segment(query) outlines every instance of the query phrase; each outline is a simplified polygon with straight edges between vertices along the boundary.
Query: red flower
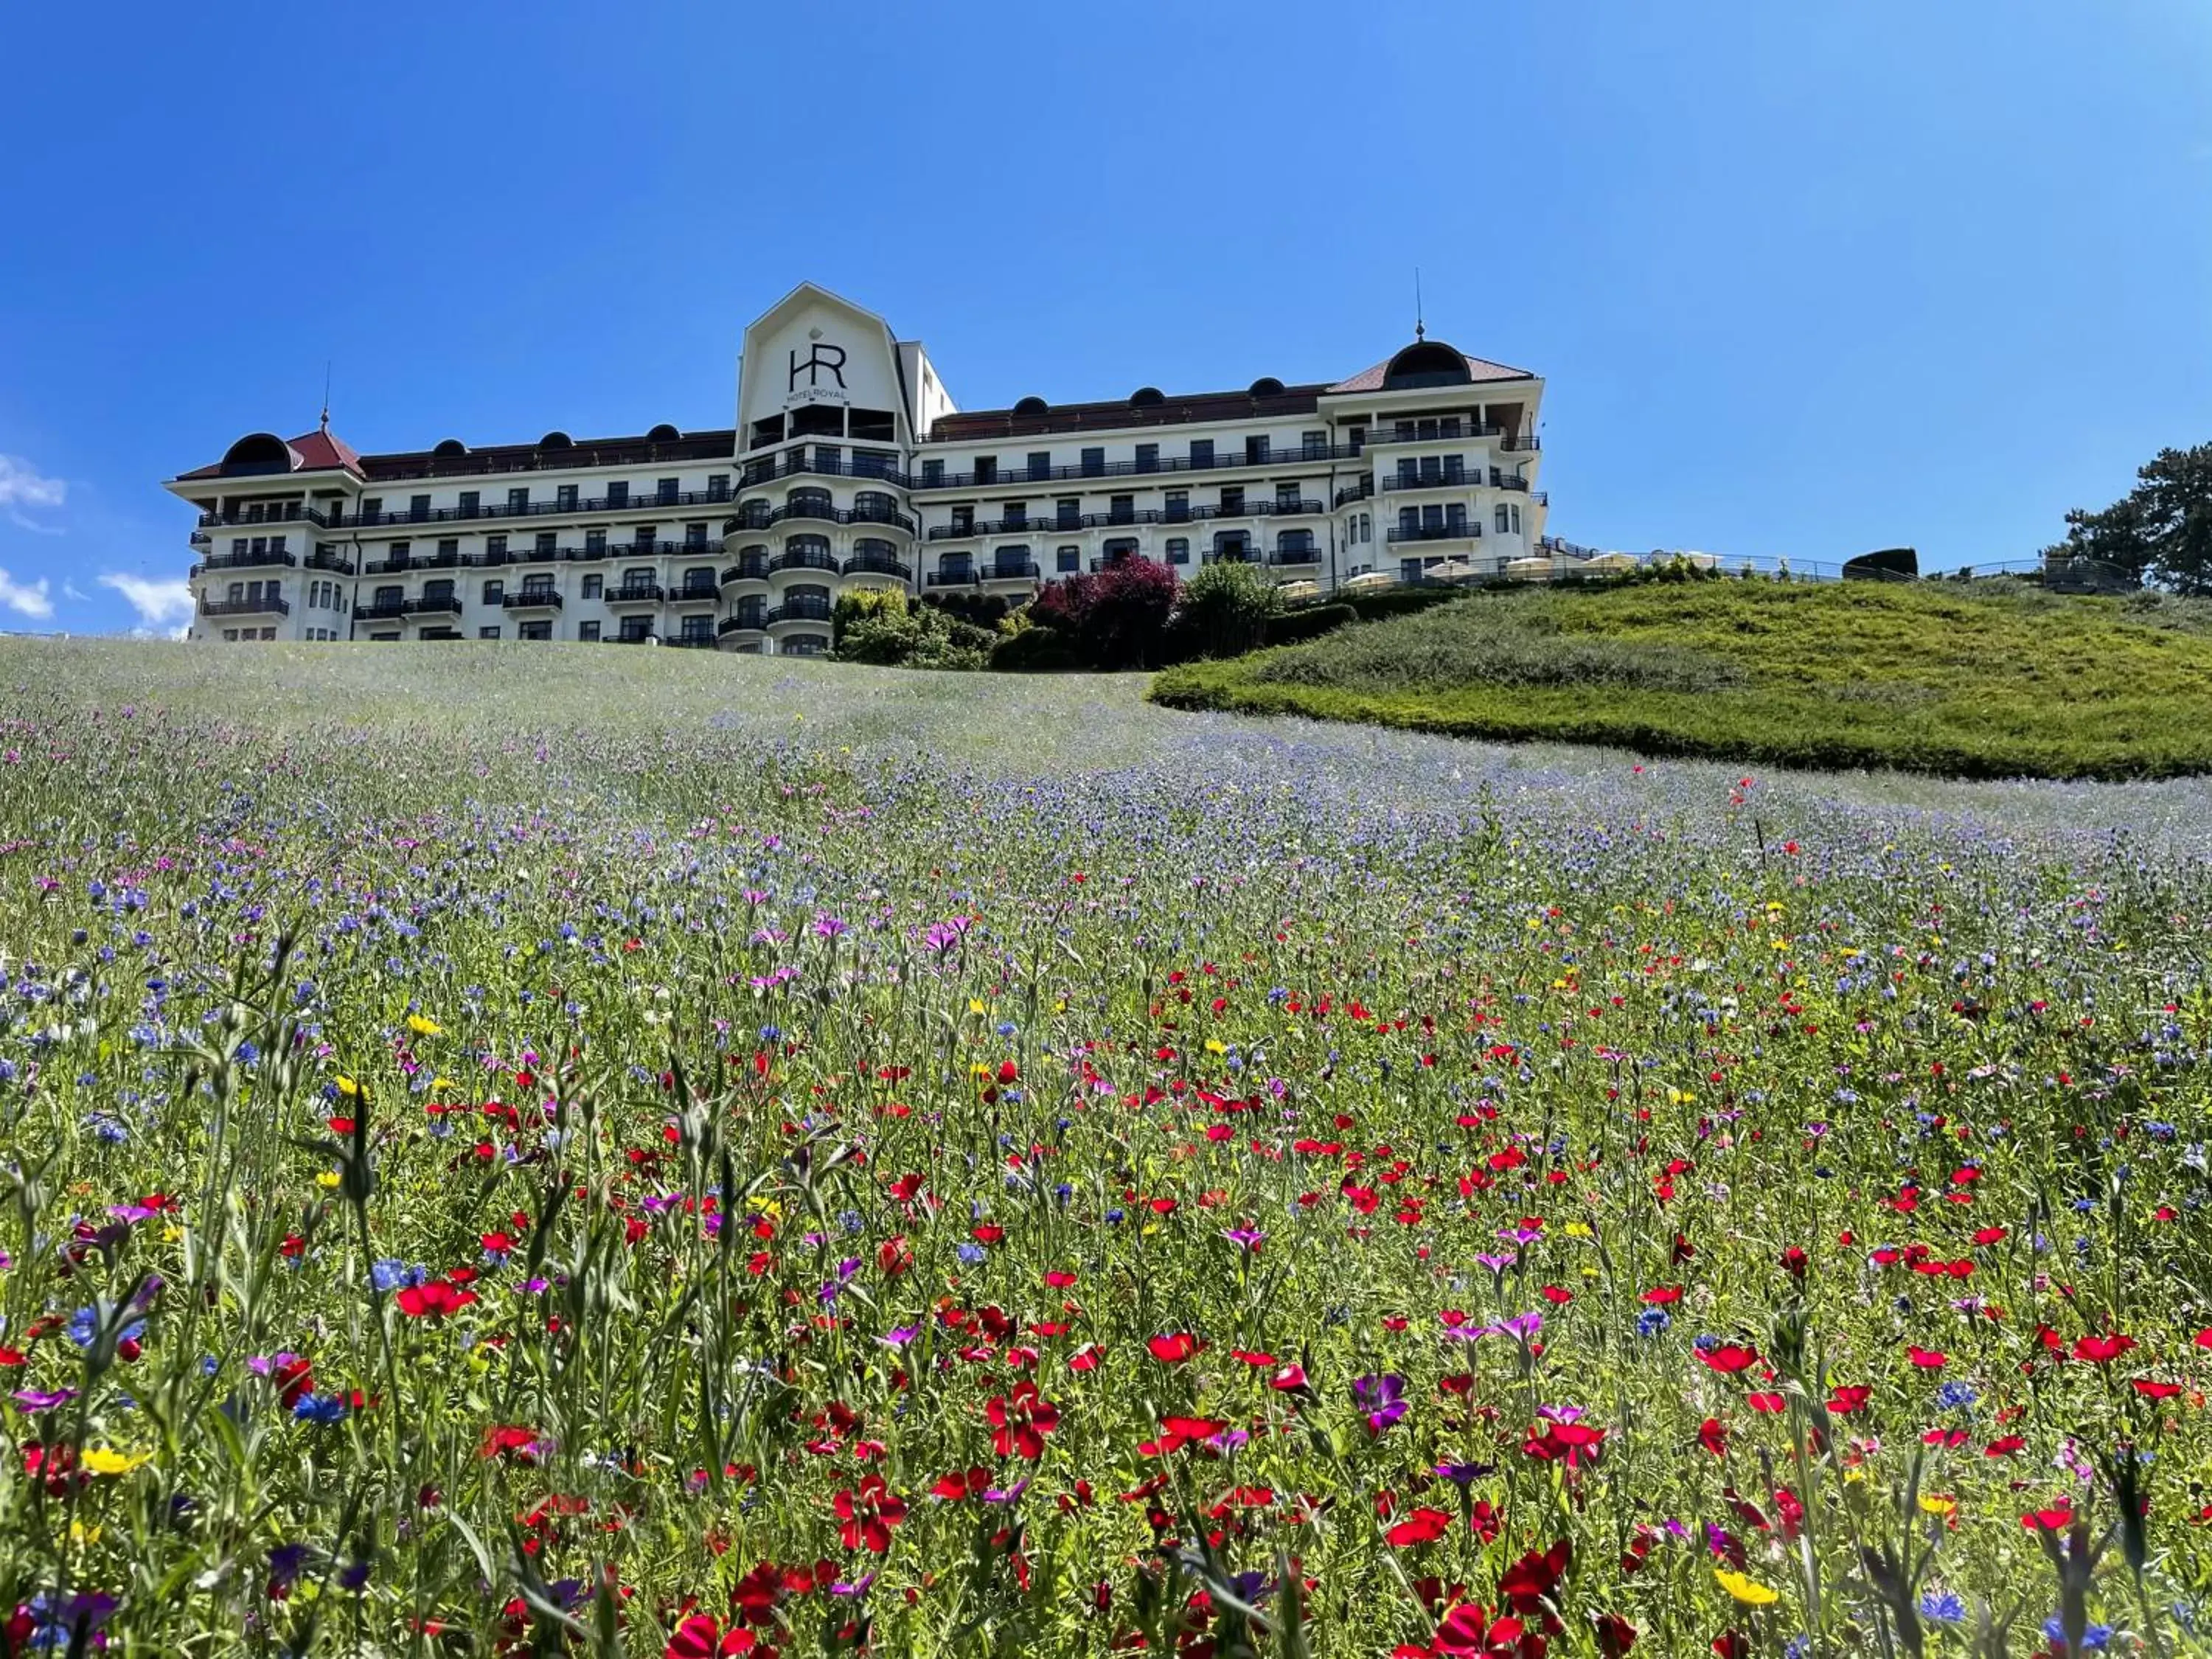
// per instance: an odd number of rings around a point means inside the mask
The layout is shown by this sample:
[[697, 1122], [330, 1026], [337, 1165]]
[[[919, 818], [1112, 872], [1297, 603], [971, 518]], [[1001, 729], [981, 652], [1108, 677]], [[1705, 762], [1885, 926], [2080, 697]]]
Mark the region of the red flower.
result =
[[1724, 1375], [1732, 1375], [1742, 1371], [1759, 1359], [1755, 1349], [1733, 1345], [1721, 1345], [1711, 1349], [1696, 1350], [1698, 1358], [1710, 1368]]
[[2161, 1401], [2176, 1396], [2182, 1392], [2181, 1386], [2175, 1383], [2144, 1378], [2133, 1379], [2130, 1385], [2136, 1392], [2154, 1401]]
[[486, 1460], [509, 1454], [518, 1461], [532, 1463], [537, 1462], [543, 1449], [538, 1431], [526, 1427], [495, 1425], [486, 1428], [479, 1454]]
[[907, 1506], [903, 1499], [890, 1491], [880, 1476], [872, 1473], [863, 1477], [857, 1490], [848, 1489], [839, 1492], [833, 1499], [833, 1510], [841, 1523], [841, 1542], [848, 1550], [864, 1547], [878, 1555], [888, 1553], [893, 1529], [906, 1518]]
[[939, 1478], [932, 1486], [932, 1495], [946, 1501], [959, 1501], [972, 1492], [979, 1494], [990, 1487], [990, 1472], [980, 1465], [963, 1471], [956, 1470]]
[[1547, 1629], [1557, 1629], [1557, 1622], [1546, 1603], [1552, 1599], [1571, 1558], [1571, 1542], [1563, 1538], [1555, 1541], [1542, 1555], [1531, 1551], [1508, 1567], [1500, 1581], [1499, 1594], [1509, 1602], [1515, 1613], [1524, 1617], [1540, 1616]]
[[1606, 1613], [1595, 1615], [1593, 1621], [1596, 1644], [1604, 1659], [1622, 1659], [1632, 1648], [1637, 1638], [1635, 1627], [1618, 1613]]
[[1939, 1351], [1932, 1351], [1909, 1345], [1907, 1351], [1909, 1359], [1912, 1364], [1922, 1369], [1940, 1370], [1948, 1364], [1948, 1355]]
[[1057, 1428], [1060, 1418], [1056, 1406], [1042, 1397], [1034, 1383], [1025, 1380], [1018, 1383], [1008, 1395], [994, 1398], [986, 1406], [986, 1416], [994, 1429], [994, 1450], [1001, 1457], [1014, 1455], [1033, 1462], [1042, 1457], [1045, 1438]]
[[1425, 1544], [1443, 1536], [1450, 1528], [1451, 1518], [1446, 1511], [1423, 1507], [1415, 1509], [1407, 1519], [1389, 1528], [1385, 1534], [1389, 1545], [1401, 1547]]
[[2069, 1504], [2063, 1502], [2057, 1505], [2029, 1512], [2021, 1516], [2023, 1528], [2032, 1532], [2061, 1533], [2071, 1526], [2075, 1518]]
[[1206, 1345], [1188, 1333], [1178, 1333], [1170, 1335], [1157, 1336], [1148, 1340], [1147, 1346], [1155, 1358], [1165, 1364], [1176, 1364], [1188, 1359]]
[[2078, 1340], [2072, 1349], [2075, 1358], [2100, 1364], [2106, 1364], [2139, 1346], [2135, 1340], [2124, 1334], [2114, 1334], [2110, 1335], [2087, 1335]]
[[1786, 1399], [1782, 1394], [1775, 1392], [1753, 1392], [1746, 1395], [1747, 1403], [1755, 1411], [1765, 1413], [1779, 1413], [1786, 1408]]
[[1594, 1465], [1600, 1459], [1606, 1429], [1577, 1423], [1547, 1422], [1541, 1425], [1540, 1435], [1533, 1429], [1524, 1443], [1523, 1453], [1548, 1461], [1564, 1462], [1571, 1470], [1586, 1464]]
[[1683, 1294], [1680, 1285], [1663, 1285], [1655, 1287], [1642, 1293], [1640, 1299], [1647, 1304], [1660, 1305], [1679, 1303]]
[[1826, 1403], [1826, 1409], [1832, 1414], [1847, 1416], [1863, 1409], [1870, 1395], [1871, 1389], [1864, 1385], [1847, 1385], [1836, 1388]]
[[[1443, 1659], [1510, 1659], [1513, 1655], [1529, 1651], [1522, 1641], [1524, 1626], [1519, 1620], [1505, 1616], [1492, 1623], [1485, 1607], [1463, 1602], [1451, 1609], [1439, 1624], [1429, 1651]], [[1541, 1642], [1538, 1638], [1530, 1659], [1541, 1653]]]
[[1724, 1457], [1728, 1437], [1727, 1428], [1717, 1419], [1709, 1417], [1704, 1420], [1699, 1428], [1698, 1438], [1704, 1449], [1717, 1457]]
[[664, 1659], [716, 1659], [716, 1656], [733, 1656], [750, 1652], [757, 1644], [757, 1638], [741, 1626], [733, 1627], [725, 1634], [713, 1618], [702, 1614], [695, 1614], [684, 1620], [672, 1636], [665, 1650]]
[[432, 1279], [420, 1285], [403, 1286], [396, 1298], [403, 1313], [410, 1317], [447, 1316], [478, 1300], [475, 1292], [457, 1289], [444, 1279]]
[[2024, 1437], [2017, 1435], [2009, 1435], [1993, 1440], [1984, 1449], [1984, 1456], [1992, 1458], [2012, 1455], [2022, 1449], [2026, 1443]]
[[2008, 1236], [2008, 1229], [2002, 1226], [1990, 1226], [1978, 1230], [1973, 1236], [1973, 1243], [1978, 1246], [1990, 1246], [2001, 1242]]

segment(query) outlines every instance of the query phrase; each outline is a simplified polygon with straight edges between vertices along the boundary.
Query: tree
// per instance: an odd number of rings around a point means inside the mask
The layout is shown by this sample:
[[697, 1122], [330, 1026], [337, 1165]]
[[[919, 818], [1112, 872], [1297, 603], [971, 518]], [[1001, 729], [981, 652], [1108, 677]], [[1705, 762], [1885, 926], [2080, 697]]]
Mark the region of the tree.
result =
[[2069, 513], [2066, 540], [2045, 552], [2045, 560], [2081, 559], [2116, 567], [2187, 595], [2212, 595], [2212, 443], [2185, 450], [2166, 448], [2138, 471], [2138, 484], [2126, 497], [2101, 511], [2076, 509]]
[[1077, 574], [1050, 584], [1030, 607], [1034, 622], [1062, 634], [1086, 666], [1109, 671], [1157, 665], [1160, 659], [1166, 623], [1175, 602], [1177, 583], [1171, 568], [1141, 557], [1132, 557], [1094, 574]]
[[908, 667], [965, 670], [981, 669], [994, 641], [993, 635], [928, 605], [909, 605], [903, 592], [892, 589], [864, 589], [841, 594], [834, 611], [835, 654], [840, 660]]
[[1261, 568], [1238, 561], [1222, 560], [1207, 566], [1179, 589], [1173, 625], [1188, 635], [1197, 653], [1210, 657], [1237, 656], [1257, 648], [1263, 641], [1269, 620], [1282, 608], [1281, 589]]

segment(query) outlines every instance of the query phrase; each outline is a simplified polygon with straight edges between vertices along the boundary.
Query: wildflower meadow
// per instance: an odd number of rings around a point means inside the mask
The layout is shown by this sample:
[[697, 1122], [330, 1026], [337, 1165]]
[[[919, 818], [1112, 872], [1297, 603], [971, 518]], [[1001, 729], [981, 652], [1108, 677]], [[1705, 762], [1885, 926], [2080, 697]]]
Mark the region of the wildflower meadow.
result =
[[1158, 709], [1134, 678], [994, 679], [583, 647], [204, 648], [0, 643], [0, 1653], [1009, 1655], [1781, 1656], [2207, 1652], [2212, 1335], [2205, 1073], [2212, 793], [2201, 784], [2003, 786], [1822, 777]]

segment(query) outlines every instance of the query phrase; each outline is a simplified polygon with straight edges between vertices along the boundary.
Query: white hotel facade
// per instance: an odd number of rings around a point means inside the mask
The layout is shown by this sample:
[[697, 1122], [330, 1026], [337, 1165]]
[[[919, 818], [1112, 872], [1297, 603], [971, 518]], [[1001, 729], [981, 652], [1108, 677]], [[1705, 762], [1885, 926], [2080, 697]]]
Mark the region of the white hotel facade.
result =
[[1124, 399], [960, 412], [920, 343], [898, 340], [879, 316], [805, 283], [745, 331], [735, 428], [579, 441], [556, 430], [534, 443], [473, 448], [451, 438], [422, 452], [362, 456], [323, 427], [290, 441], [258, 432], [165, 487], [198, 508], [191, 638], [210, 641], [507, 639], [651, 642], [758, 653], [821, 654], [831, 647], [830, 611], [840, 592], [869, 585], [1024, 600], [1055, 578], [1142, 557], [1187, 574], [1214, 560], [1241, 559], [1324, 592], [1369, 574], [1405, 580], [1445, 562], [1496, 571], [1535, 550], [1546, 519], [1538, 473], [1540, 379], [1423, 338], [1347, 380], [1295, 386], [1265, 378], [1238, 392], [1170, 395], [1145, 386]]

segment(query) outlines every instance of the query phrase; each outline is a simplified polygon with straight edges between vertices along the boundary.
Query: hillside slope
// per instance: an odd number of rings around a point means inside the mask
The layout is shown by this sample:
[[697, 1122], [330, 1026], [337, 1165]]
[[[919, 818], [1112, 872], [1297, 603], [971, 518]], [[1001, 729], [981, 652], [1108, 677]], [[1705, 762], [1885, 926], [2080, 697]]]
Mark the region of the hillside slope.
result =
[[1305, 644], [1167, 671], [1150, 695], [1167, 706], [1307, 715], [1492, 738], [1541, 738], [1618, 745], [1639, 751], [1814, 767], [1886, 767], [1962, 776], [2157, 777], [2212, 771], [2212, 632], [2198, 606], [2146, 595], [2126, 600], [2060, 597], [2015, 584], [1813, 585], [1727, 579], [1480, 593], [1417, 616], [1357, 626]]

